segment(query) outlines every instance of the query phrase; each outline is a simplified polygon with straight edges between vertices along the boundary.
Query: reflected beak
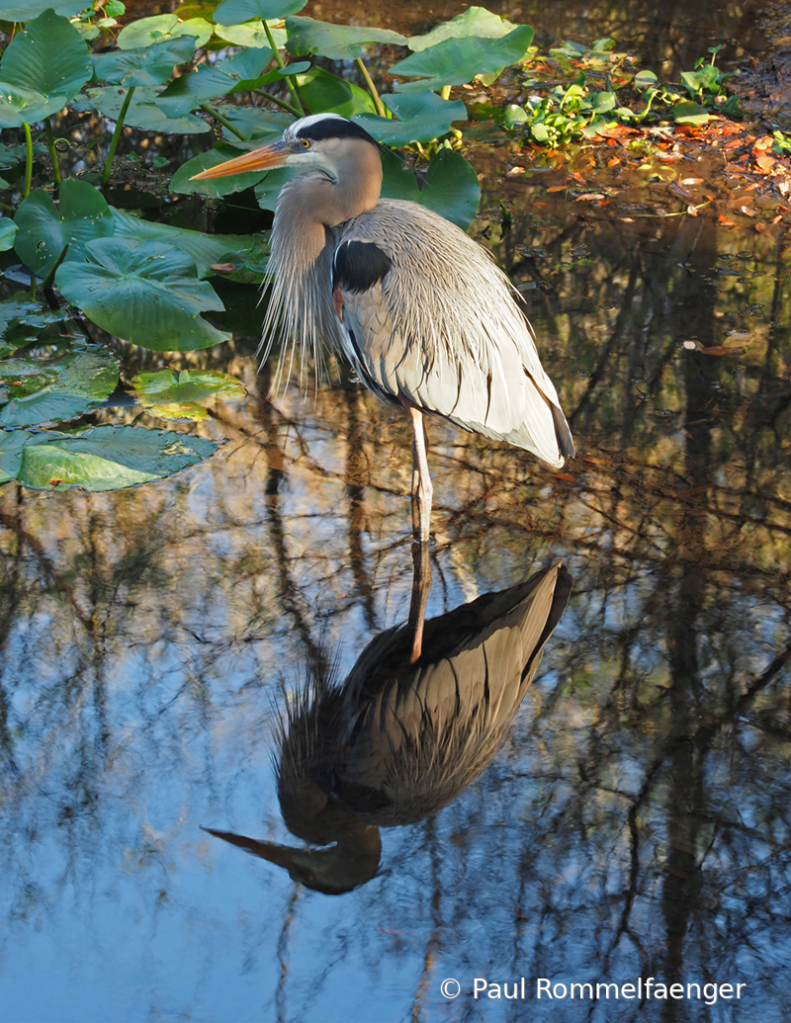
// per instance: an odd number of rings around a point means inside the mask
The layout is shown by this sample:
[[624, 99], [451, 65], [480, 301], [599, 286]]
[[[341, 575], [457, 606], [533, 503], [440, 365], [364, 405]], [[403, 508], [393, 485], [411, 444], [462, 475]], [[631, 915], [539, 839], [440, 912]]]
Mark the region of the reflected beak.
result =
[[206, 180], [230, 176], [243, 173], [265, 170], [285, 165], [289, 150], [281, 141], [252, 151], [208, 169], [192, 177], [191, 180]]
[[304, 850], [262, 842], [251, 838], [209, 828], [201, 828], [206, 832], [265, 860], [287, 868], [291, 865], [295, 858], [294, 855]]

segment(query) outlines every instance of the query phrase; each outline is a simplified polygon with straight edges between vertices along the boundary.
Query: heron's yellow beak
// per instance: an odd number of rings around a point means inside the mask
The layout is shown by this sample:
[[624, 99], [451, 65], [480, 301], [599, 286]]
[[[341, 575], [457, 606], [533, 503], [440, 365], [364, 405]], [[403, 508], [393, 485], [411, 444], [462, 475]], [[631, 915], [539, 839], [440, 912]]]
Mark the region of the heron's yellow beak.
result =
[[260, 148], [205, 170], [191, 178], [191, 180], [206, 180], [230, 176], [243, 173], [266, 170], [284, 165], [289, 151], [280, 141], [271, 145]]

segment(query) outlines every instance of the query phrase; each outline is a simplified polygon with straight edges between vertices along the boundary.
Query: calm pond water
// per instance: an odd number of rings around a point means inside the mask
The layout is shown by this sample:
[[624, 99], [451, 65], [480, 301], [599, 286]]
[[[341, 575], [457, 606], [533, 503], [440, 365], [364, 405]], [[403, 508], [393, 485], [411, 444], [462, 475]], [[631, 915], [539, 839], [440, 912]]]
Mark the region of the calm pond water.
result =
[[[10, 484], [0, 488], [0, 754], [2, 758], [0, 1019], [11, 1021], [234, 1020], [378, 1023], [406, 1020], [780, 1021], [789, 1019], [789, 716], [791, 473], [789, 469], [791, 276], [782, 235], [701, 217], [652, 215], [662, 185], [625, 173], [618, 201], [602, 207], [545, 191], [553, 170], [503, 176], [512, 155], [503, 149], [473, 154], [486, 194], [473, 232], [490, 245], [525, 297], [545, 364], [557, 384], [577, 441], [578, 457], [558, 474], [519, 450], [428, 421], [435, 498], [430, 617], [522, 582], [562, 558], [574, 589], [514, 723], [488, 767], [443, 810], [431, 798], [403, 824], [379, 808], [381, 856], [369, 827], [348, 893], [331, 896], [297, 883], [282, 869], [200, 830], [206, 827], [296, 848], [304, 844], [285, 827], [273, 765], [286, 706], [296, 733], [305, 678], [346, 678], [369, 642], [407, 617], [411, 593], [409, 425], [350, 379], [303, 398], [297, 388], [269, 402], [269, 370], [257, 375], [254, 354], [261, 311], [235, 310], [251, 326], [235, 345], [185, 356], [173, 365], [221, 368], [245, 382], [247, 400], [218, 405], [194, 432], [222, 443], [215, 457], [165, 480], [111, 494], [37, 493]], [[554, 33], [559, 9], [580, 41], [615, 31], [612, 12], [556, 3], [551, 22], [535, 3], [512, 15]], [[702, 8], [704, 45], [745, 33], [750, 11], [712, 2]], [[635, 5], [623, 37], [650, 36], [655, 5]], [[122, 376], [160, 365], [155, 353], [126, 352]], [[457, 11], [405, 6], [399, 26]], [[735, 336], [744, 350], [718, 358], [683, 343], [717, 346]], [[683, 998], [644, 996], [647, 981], [682, 985]], [[595, 1001], [571, 984], [618, 984]], [[443, 997], [445, 979], [458, 980], [458, 998]], [[135, 407], [127, 420], [162, 425]], [[664, 6], [657, 34], [672, 37]], [[447, 621], [426, 646], [447, 640]], [[504, 229], [499, 201], [512, 213]]]

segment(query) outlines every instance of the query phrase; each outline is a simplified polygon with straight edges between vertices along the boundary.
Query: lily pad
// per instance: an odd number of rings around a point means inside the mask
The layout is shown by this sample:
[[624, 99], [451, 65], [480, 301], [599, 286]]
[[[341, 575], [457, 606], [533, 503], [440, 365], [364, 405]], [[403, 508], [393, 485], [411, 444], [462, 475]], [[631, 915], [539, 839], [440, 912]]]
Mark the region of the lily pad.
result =
[[470, 7], [463, 13], [447, 21], [441, 23], [427, 33], [409, 38], [408, 45], [411, 50], [418, 52], [431, 48], [448, 39], [470, 37], [482, 39], [498, 39], [517, 29], [517, 25], [481, 7]]
[[211, 371], [183, 371], [179, 373], [172, 370], [163, 370], [158, 372], [140, 374], [131, 379], [133, 391], [139, 403], [150, 413], [165, 419], [187, 419], [199, 422], [207, 417], [208, 412], [202, 403], [216, 397], [232, 400], [244, 398], [246, 391], [240, 381], [230, 375]]
[[18, 228], [14, 221], [6, 217], [0, 217], [0, 251], [6, 251], [13, 248], [15, 236]]
[[679, 124], [698, 125], [705, 125], [710, 120], [717, 118], [708, 112], [704, 106], [692, 101], [681, 101], [672, 106], [670, 112], [675, 122]]
[[192, 36], [195, 48], [204, 46], [212, 35], [212, 25], [203, 18], [196, 18], [180, 21], [175, 14], [163, 14], [136, 20], [124, 27], [118, 35], [117, 44], [120, 49], [135, 49], [181, 36]]
[[428, 143], [447, 133], [453, 121], [463, 121], [467, 119], [466, 105], [461, 100], [451, 101], [444, 100], [435, 93], [430, 91], [417, 94], [388, 94], [383, 97], [384, 102], [398, 120], [383, 118], [373, 114], [363, 113], [351, 118], [363, 127], [379, 142], [385, 145], [400, 147], [414, 143]]
[[216, 22], [225, 25], [233, 25], [257, 18], [267, 21], [272, 20], [281, 20], [305, 7], [306, 0], [222, 0], [215, 10], [213, 17]]
[[353, 60], [362, 57], [362, 45], [374, 43], [407, 46], [409, 42], [408, 38], [394, 31], [369, 27], [345, 26], [318, 21], [308, 17], [289, 17], [286, 21], [286, 30], [288, 34], [287, 48], [290, 53], [296, 55], [319, 54], [333, 60]]
[[[175, 118], [170, 117], [156, 103], [161, 91], [159, 87], [137, 87], [125, 116], [125, 124], [143, 130], [177, 134], [193, 134], [204, 133], [210, 130], [210, 126], [204, 120], [191, 114]], [[86, 90], [85, 97], [86, 102], [81, 103], [79, 110], [96, 109], [102, 114], [112, 120], [117, 120], [126, 97], [128, 90], [122, 87], [111, 86], [102, 88], [94, 88]]]
[[294, 76], [301, 96], [311, 114], [330, 112], [349, 118], [363, 112], [373, 112], [375, 108], [372, 98], [365, 90], [334, 75], [321, 68], [314, 66], [308, 73]]
[[169, 38], [155, 44], [133, 49], [122, 49], [93, 55], [92, 59], [97, 80], [127, 87], [161, 85], [169, 80], [175, 66], [189, 62], [192, 58], [195, 50], [195, 38], [189, 34], [173, 38]]
[[112, 236], [91, 242], [86, 245], [91, 263], [64, 262], [58, 269], [55, 282], [69, 302], [78, 307], [96, 324], [116, 336], [146, 348], [156, 350], [192, 350], [207, 347], [229, 339], [230, 335], [216, 329], [199, 315], [202, 311], [223, 310], [223, 305], [209, 284], [199, 280], [194, 260], [179, 250], [159, 242], [140, 243]]
[[477, 212], [480, 201], [480, 186], [474, 169], [460, 154], [444, 148], [430, 161], [422, 188], [419, 188], [414, 173], [395, 154], [387, 152], [382, 154], [384, 177], [382, 191], [383, 197], [406, 200], [421, 204], [465, 230], [469, 227]]
[[36, 18], [50, 8], [57, 14], [68, 18], [79, 15], [86, 5], [85, 0], [24, 0], [14, 6], [3, 6], [0, 10], [0, 20], [10, 22], [19, 22], [24, 23]]
[[112, 209], [112, 215], [115, 227], [113, 237], [143, 244], [158, 242], [175, 247], [188, 255], [197, 266], [199, 278], [211, 274], [210, 265], [214, 264], [264, 258], [268, 249], [263, 239], [258, 236], [209, 234], [199, 231], [175, 227], [171, 225], [150, 222], [123, 211]]
[[200, 461], [214, 453], [217, 445], [208, 440], [170, 431], [160, 431], [130, 426], [100, 426], [68, 435], [42, 432], [18, 431], [0, 433], [0, 483], [15, 479], [31, 489], [46, 490], [67, 489], [76, 485], [93, 492], [119, 489], [163, 478]]
[[38, 275], [45, 278], [68, 244], [70, 259], [85, 258], [84, 246], [87, 241], [113, 233], [113, 223], [110, 209], [100, 192], [85, 181], [71, 178], [63, 181], [60, 191], [60, 204], [58, 208], [45, 190], [36, 188], [21, 204], [16, 216], [18, 231], [15, 243], [15, 250], [26, 265]]
[[203, 102], [236, 91], [248, 91], [258, 86], [261, 73], [272, 58], [273, 52], [268, 49], [248, 49], [227, 60], [214, 65], [202, 64], [195, 71], [182, 75], [170, 84], [160, 95], [157, 102], [169, 117], [182, 117]]
[[67, 19], [48, 9], [30, 22], [23, 31], [15, 36], [5, 51], [0, 69], [0, 127], [15, 127], [40, 120], [63, 108], [91, 77], [93, 72], [87, 45]]
[[116, 387], [118, 379], [118, 367], [110, 355], [104, 352], [72, 352], [54, 359], [42, 358], [32, 353], [21, 357], [0, 361], [0, 427], [26, 427], [76, 418], [103, 403]]
[[36, 340], [44, 330], [54, 323], [62, 321], [68, 317], [68, 313], [65, 309], [51, 310], [43, 310], [39, 303], [26, 298], [17, 298], [13, 297], [0, 302], [0, 359]]
[[[214, 27], [214, 34], [219, 38], [236, 46], [256, 48], [270, 48], [270, 43], [260, 18], [246, 23], [227, 25], [216, 23]], [[283, 48], [286, 44], [287, 35], [285, 29], [270, 27], [270, 31], [274, 44], [279, 48]]]
[[419, 82], [399, 83], [398, 90], [402, 92], [432, 90], [468, 82], [478, 75], [494, 72], [523, 60], [533, 39], [534, 33], [530, 26], [520, 26], [498, 40], [470, 36], [463, 38], [450, 38], [421, 52], [414, 53], [391, 67], [388, 71], [394, 75], [421, 78]]

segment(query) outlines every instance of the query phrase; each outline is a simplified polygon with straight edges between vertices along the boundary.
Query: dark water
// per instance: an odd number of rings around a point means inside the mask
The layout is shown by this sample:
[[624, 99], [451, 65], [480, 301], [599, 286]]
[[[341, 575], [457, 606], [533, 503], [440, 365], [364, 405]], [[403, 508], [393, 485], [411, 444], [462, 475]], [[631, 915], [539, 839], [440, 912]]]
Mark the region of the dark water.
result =
[[[575, 588], [515, 723], [491, 764], [451, 805], [417, 823], [384, 829], [377, 876], [345, 895], [328, 896], [291, 881], [285, 871], [206, 834], [201, 825], [295, 846], [280, 814], [272, 762], [278, 716], [310, 671], [345, 677], [370, 639], [407, 617], [411, 585], [409, 424], [353, 382], [267, 401], [268, 377], [255, 373], [254, 337], [179, 362], [222, 368], [246, 382], [247, 401], [218, 405], [198, 433], [224, 442], [216, 457], [168, 479], [114, 494], [34, 493], [7, 484], [1, 491], [0, 696], [2, 931], [0, 1019], [9, 1020], [329, 1020], [772, 1021], [789, 1020], [789, 715], [791, 474], [789, 468], [791, 276], [782, 231], [720, 226], [713, 217], [650, 217], [647, 209], [585, 206], [546, 192], [540, 172], [503, 180], [492, 172], [509, 154], [479, 155], [486, 193], [477, 229], [525, 294], [545, 365], [557, 383], [578, 444], [578, 457], [557, 474], [522, 452], [432, 421], [428, 425], [435, 500], [430, 616], [515, 584], [562, 557]], [[650, 977], [691, 997], [569, 996], [537, 984], [645, 984]], [[706, 357], [683, 342], [715, 347], [735, 335], [745, 348], [740, 354]], [[472, 996], [474, 978], [508, 986], [505, 997]], [[744, 14], [710, 3], [706, 17], [736, 25]], [[123, 370], [128, 379], [151, 357], [135, 352]], [[447, 1001], [439, 985], [456, 978], [462, 994]], [[540, 12], [525, 4], [521, 16], [541, 28]], [[512, 211], [511, 228], [503, 232], [499, 199]]]

